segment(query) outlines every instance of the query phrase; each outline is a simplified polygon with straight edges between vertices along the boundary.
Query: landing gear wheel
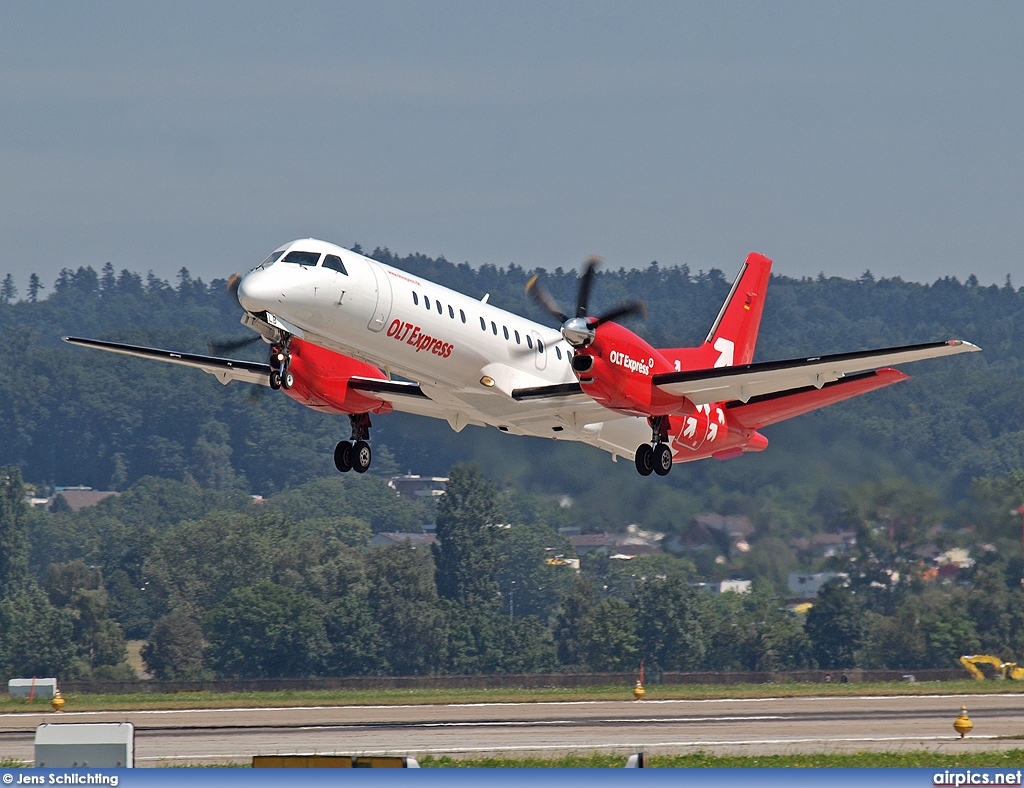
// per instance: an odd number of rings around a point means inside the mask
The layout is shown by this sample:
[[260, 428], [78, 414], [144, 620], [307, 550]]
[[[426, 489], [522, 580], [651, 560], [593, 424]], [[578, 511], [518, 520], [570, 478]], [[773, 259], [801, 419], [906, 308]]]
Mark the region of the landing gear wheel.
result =
[[280, 373], [276, 371], [271, 371], [269, 377], [269, 383], [270, 387], [274, 390], [279, 390], [282, 386], [282, 379]]
[[294, 375], [290, 370], [285, 372], [281, 378], [281, 387], [286, 390], [290, 390], [294, 384]]
[[334, 461], [337, 468], [340, 472], [344, 473], [352, 469], [352, 444], [348, 441], [342, 441], [337, 444], [334, 454]]
[[360, 440], [355, 443], [349, 455], [352, 469], [359, 473], [364, 473], [370, 468], [372, 457], [371, 450], [369, 444], [365, 441]]
[[641, 444], [637, 449], [635, 455], [635, 463], [637, 471], [643, 476], [649, 476], [654, 469], [654, 451], [650, 444]]
[[653, 449], [652, 454], [653, 466], [654, 472], [661, 476], [666, 476], [671, 470], [673, 461], [671, 449], [666, 443], [658, 443]]

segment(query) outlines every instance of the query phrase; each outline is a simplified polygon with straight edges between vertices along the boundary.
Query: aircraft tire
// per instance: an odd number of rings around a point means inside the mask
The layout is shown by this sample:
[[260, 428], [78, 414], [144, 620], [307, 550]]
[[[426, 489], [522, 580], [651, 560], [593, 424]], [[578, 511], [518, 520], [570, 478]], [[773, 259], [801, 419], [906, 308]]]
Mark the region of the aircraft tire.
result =
[[672, 467], [672, 455], [670, 447], [666, 444], [662, 443], [658, 443], [654, 448], [652, 454], [653, 469], [659, 476], [666, 476], [670, 471]]
[[344, 473], [352, 469], [352, 464], [351, 460], [352, 454], [352, 444], [348, 441], [342, 441], [337, 444], [334, 454], [334, 460], [336, 467], [340, 472]]
[[359, 473], [364, 473], [369, 469], [372, 459], [372, 454], [369, 444], [365, 441], [357, 441], [353, 446], [349, 456], [352, 464], [352, 469]]
[[654, 452], [652, 448], [649, 444], [641, 444], [637, 449], [635, 455], [635, 463], [637, 471], [643, 476], [649, 476], [654, 469]]
[[285, 390], [289, 390], [293, 387], [294, 383], [294, 376], [291, 371], [287, 371], [281, 378], [281, 385]]
[[269, 384], [272, 390], [279, 390], [282, 385], [282, 379], [280, 373], [276, 371], [271, 371], [269, 377]]

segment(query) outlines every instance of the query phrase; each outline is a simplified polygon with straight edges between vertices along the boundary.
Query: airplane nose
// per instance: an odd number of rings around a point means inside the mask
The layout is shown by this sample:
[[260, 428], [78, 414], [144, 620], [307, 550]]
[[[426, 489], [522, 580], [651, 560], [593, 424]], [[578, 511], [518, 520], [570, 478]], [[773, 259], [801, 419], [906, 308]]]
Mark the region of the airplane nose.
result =
[[242, 278], [238, 287], [238, 299], [243, 308], [252, 313], [273, 309], [284, 297], [279, 288], [275, 288], [273, 278], [267, 270], [257, 270], [251, 272]]

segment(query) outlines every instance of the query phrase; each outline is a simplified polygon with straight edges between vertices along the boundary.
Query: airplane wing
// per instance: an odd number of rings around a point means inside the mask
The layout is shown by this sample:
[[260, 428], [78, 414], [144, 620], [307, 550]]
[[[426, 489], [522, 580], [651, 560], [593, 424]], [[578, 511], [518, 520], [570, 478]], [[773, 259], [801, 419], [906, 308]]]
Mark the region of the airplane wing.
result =
[[687, 398], [696, 405], [735, 400], [746, 404], [756, 397], [810, 387], [817, 389], [850, 375], [903, 363], [981, 350], [967, 341], [949, 340], [949, 341], [839, 354], [801, 359], [757, 363], [745, 365], [701, 370], [663, 373], [653, 376], [653, 384], [671, 394]]
[[173, 351], [99, 340], [68, 336], [61, 339], [72, 344], [140, 358], [152, 359], [200, 369], [216, 377], [223, 385], [233, 380], [254, 384], [269, 385], [269, 364]]

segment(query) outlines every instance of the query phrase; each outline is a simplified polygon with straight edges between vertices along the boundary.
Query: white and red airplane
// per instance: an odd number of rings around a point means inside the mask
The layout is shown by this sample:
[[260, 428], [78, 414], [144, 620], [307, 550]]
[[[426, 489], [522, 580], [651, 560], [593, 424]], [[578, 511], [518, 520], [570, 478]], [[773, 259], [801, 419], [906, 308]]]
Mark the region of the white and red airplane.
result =
[[399, 411], [447, 420], [456, 433], [468, 425], [492, 426], [508, 433], [582, 442], [635, 461], [638, 473], [666, 475], [674, 463], [713, 457], [724, 460], [768, 447], [759, 428], [907, 379], [890, 365], [979, 350], [969, 342], [956, 340], [800, 359], [752, 363], [772, 261], [756, 252], [747, 257], [707, 338], [698, 348], [655, 348], [613, 320], [645, 311], [641, 302], [626, 303], [597, 318], [587, 313], [597, 258], [586, 261], [574, 312], [565, 314], [533, 277], [527, 289], [561, 325], [559, 331], [462, 294], [324, 241], [308, 239], [286, 243], [235, 284], [245, 323], [271, 346], [267, 364], [65, 336], [73, 344], [203, 369], [225, 384], [233, 380], [267, 385], [316, 410], [350, 416], [352, 436], [336, 445], [335, 462], [339, 470], [364, 472], [371, 466], [370, 415]]

